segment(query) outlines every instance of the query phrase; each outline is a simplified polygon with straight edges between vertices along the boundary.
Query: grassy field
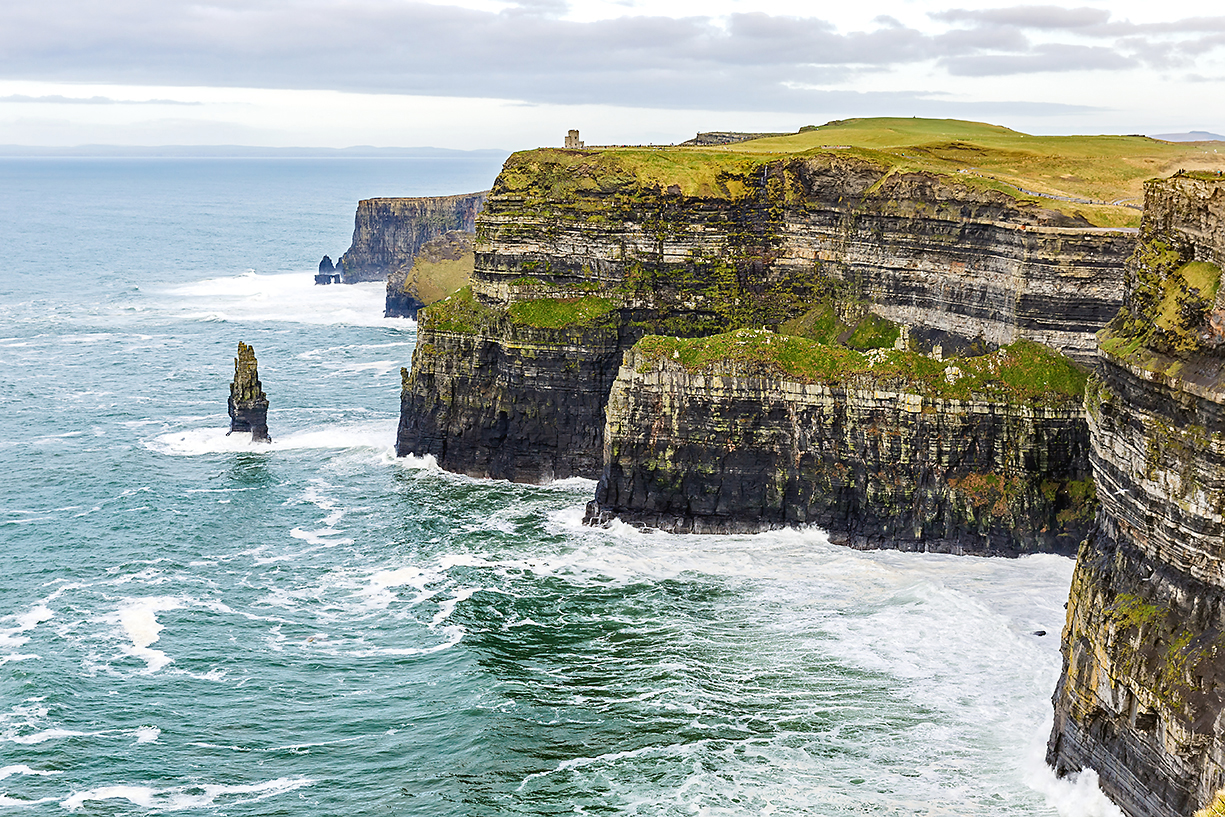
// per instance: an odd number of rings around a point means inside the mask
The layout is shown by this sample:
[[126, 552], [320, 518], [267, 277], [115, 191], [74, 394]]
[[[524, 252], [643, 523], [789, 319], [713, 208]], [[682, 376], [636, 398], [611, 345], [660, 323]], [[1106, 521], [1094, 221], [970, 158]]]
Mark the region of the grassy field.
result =
[[1150, 178], [1171, 175], [1178, 170], [1225, 170], [1225, 153], [1215, 153], [1225, 147], [1219, 143], [1170, 143], [1139, 136], [1046, 136], [1025, 134], [999, 126], [966, 121], [905, 118], [871, 118], [836, 122], [788, 136], [750, 141], [724, 148], [733, 153], [760, 154], [795, 153], [843, 145], [880, 151], [907, 160], [897, 165], [943, 172], [975, 172], [1040, 193], [1106, 201], [1130, 200], [1141, 203], [1143, 182]]
[[[1225, 150], [1220, 143], [1168, 143], [1141, 136], [1035, 136], [984, 123], [910, 118], [872, 118], [840, 121], [794, 134], [714, 147], [613, 147], [571, 151], [546, 148], [512, 155], [499, 179], [500, 192], [518, 192], [557, 200], [572, 198], [575, 193], [630, 193], [647, 187], [692, 196], [736, 199], [749, 192], [763, 165], [786, 157], [825, 154], [862, 158], [895, 172], [922, 171], [945, 175], [968, 186], [998, 190], [1019, 199], [1072, 214], [1080, 213], [1094, 225], [1110, 227], [1139, 225], [1144, 180], [1181, 171], [1225, 172]], [[1047, 196], [1089, 200], [1094, 203], [1055, 200]]]

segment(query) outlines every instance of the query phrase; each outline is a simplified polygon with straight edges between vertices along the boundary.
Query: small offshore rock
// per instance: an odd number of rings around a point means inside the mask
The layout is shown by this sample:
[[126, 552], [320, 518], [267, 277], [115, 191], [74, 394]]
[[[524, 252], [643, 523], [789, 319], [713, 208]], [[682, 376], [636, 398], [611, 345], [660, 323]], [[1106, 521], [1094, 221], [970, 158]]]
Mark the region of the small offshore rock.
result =
[[257, 362], [253, 348], [240, 341], [238, 347], [238, 355], [235, 359], [235, 375], [230, 387], [228, 409], [232, 424], [229, 433], [250, 431], [252, 442], [271, 442], [266, 421], [269, 403], [258, 377]]
[[324, 285], [341, 282], [341, 273], [339, 273], [328, 255], [324, 255], [319, 265], [315, 280], [315, 285]]

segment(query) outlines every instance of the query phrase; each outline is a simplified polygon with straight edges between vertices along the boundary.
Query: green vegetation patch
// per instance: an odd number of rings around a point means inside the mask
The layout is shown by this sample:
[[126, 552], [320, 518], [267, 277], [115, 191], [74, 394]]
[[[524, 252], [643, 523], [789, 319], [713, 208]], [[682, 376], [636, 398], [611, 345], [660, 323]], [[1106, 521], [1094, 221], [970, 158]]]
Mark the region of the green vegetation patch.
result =
[[1106, 614], [1122, 629], [1127, 629], [1139, 627], [1156, 622], [1164, 614], [1158, 606], [1146, 602], [1134, 594], [1122, 593], [1118, 594]]
[[473, 294], [470, 286], [466, 286], [450, 297], [422, 309], [419, 313], [419, 320], [423, 329], [427, 328], [436, 331], [476, 334], [491, 328], [502, 312], [480, 303]]
[[868, 380], [878, 385], [942, 398], [967, 399], [975, 395], [1012, 402], [1055, 404], [1080, 404], [1088, 376], [1065, 357], [1037, 343], [1020, 341], [987, 355], [944, 363], [915, 352], [884, 349], [861, 352], [800, 337], [748, 329], [703, 338], [645, 337], [634, 348], [646, 365], [662, 360], [672, 360], [691, 371], [718, 374], [745, 373], [830, 384]]
[[559, 329], [569, 327], [591, 327], [599, 325], [610, 325], [615, 306], [610, 299], [589, 295], [575, 298], [544, 298], [520, 301], [511, 304], [508, 309], [510, 317], [515, 322], [541, 328]]
[[474, 268], [475, 253], [468, 251], [459, 258], [430, 260], [418, 258], [406, 278], [402, 288], [404, 292], [415, 295], [423, 303], [428, 305], [454, 294], [470, 283]]
[[[1172, 143], [1141, 136], [1044, 136], [1027, 134], [992, 124], [948, 119], [881, 118], [839, 120], [789, 136], [764, 139], [728, 146], [728, 150], [747, 154], [795, 152], [834, 149], [869, 149], [899, 157], [907, 167], [992, 179], [1035, 192], [1107, 202], [1142, 203], [1144, 180], [1159, 176], [1168, 176], [1179, 170], [1193, 171], [1197, 177], [1218, 178], [1217, 172], [1225, 168], [1225, 157], [1195, 143]], [[1127, 221], [1131, 208], [1043, 200], [1045, 205], [1071, 213], [1079, 209], [1093, 222], [1106, 227], [1110, 212]], [[1131, 217], [1138, 224], [1138, 210]]]
[[1221, 269], [1212, 263], [1186, 260], [1188, 251], [1159, 240], [1150, 240], [1139, 245], [1128, 262], [1129, 272], [1134, 276], [1127, 301], [1102, 334], [1099, 343], [1107, 353], [1145, 367], [1152, 364], [1152, 353], [1177, 356], [1199, 350], [1202, 345], [1201, 334], [1220, 287]]
[[824, 300], [804, 314], [780, 324], [779, 333], [803, 337], [829, 345], [842, 345], [861, 351], [880, 348], [892, 348], [900, 335], [900, 326], [895, 323], [868, 311], [865, 304], [860, 309], [862, 316], [853, 324], [846, 323], [839, 316], [832, 301]]

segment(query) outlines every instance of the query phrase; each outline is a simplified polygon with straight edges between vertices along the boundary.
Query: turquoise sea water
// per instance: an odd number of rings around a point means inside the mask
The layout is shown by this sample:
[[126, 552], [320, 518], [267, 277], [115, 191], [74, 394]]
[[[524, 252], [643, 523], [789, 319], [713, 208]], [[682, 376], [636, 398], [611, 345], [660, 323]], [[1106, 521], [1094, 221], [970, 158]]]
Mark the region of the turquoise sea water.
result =
[[[581, 511], [595, 484], [578, 479], [542, 487], [478, 481], [443, 473], [427, 460], [393, 457], [400, 368], [411, 360], [415, 324], [382, 318], [382, 285], [313, 287], [317, 259], [346, 248], [358, 197], [452, 193], [486, 188], [498, 169], [489, 159], [316, 160], [0, 160], [0, 429], [0, 811], [25, 814], [424, 815], [1109, 815], [1090, 779], [1056, 784], [1042, 765], [1071, 560], [1050, 556], [1011, 561], [845, 550], [815, 530], [735, 537], [689, 537], [582, 528]], [[225, 437], [227, 388], [238, 340], [255, 346], [270, 409], [271, 447]]]

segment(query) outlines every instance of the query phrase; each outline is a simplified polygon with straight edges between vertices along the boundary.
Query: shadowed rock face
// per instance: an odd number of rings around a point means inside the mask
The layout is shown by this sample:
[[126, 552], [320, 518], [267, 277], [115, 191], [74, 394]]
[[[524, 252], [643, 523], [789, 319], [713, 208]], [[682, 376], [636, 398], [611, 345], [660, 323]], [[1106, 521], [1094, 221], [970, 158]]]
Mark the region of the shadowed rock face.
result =
[[911, 385], [856, 375], [820, 384], [720, 363], [711, 371], [693, 372], [666, 358], [649, 359], [636, 348], [627, 353], [608, 402], [604, 442], [604, 470], [585, 520], [590, 524], [616, 519], [645, 527], [683, 533], [749, 533], [783, 526], [813, 524], [830, 532], [832, 541], [861, 549], [890, 548], [979, 555], [1016, 556], [1036, 552], [1075, 553], [1093, 518], [1087, 433], [1079, 400], [1070, 396], [1042, 405], [984, 395], [967, 400], [941, 399]]
[[1124, 307], [1102, 335], [1100, 376], [1086, 391], [1092, 465], [1101, 505], [1095, 528], [1079, 552], [1063, 635], [1064, 670], [1054, 697], [1055, 720], [1046, 758], [1061, 775], [1087, 766], [1097, 769], [1102, 790], [1132, 817], [1186, 817], [1220, 796], [1225, 785], [1225, 353], [1212, 329], [1225, 307], [1210, 291], [1218, 284], [1225, 237], [1225, 182], [1178, 177], [1147, 184], [1142, 243], [1129, 261]]
[[250, 431], [252, 442], [271, 442], [267, 425], [267, 414], [269, 403], [258, 377], [257, 362], [253, 348], [240, 341], [238, 348], [238, 355], [235, 359], [235, 375], [230, 387], [230, 396], [228, 402], [228, 409], [231, 420], [231, 428], [229, 433]]

